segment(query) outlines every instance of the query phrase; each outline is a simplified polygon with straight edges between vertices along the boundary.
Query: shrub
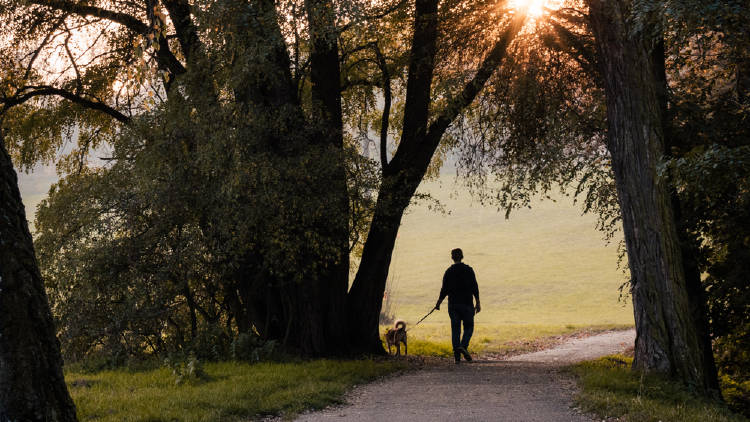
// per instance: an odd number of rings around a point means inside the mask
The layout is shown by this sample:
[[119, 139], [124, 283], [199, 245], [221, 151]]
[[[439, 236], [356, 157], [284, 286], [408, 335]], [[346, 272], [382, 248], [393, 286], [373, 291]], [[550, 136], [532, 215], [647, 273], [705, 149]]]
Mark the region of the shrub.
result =
[[175, 378], [175, 384], [179, 385], [185, 383], [193, 383], [206, 380], [207, 376], [200, 361], [199, 361], [194, 353], [190, 352], [186, 357], [182, 359], [174, 356], [165, 358], [164, 365], [171, 369], [172, 374]]
[[273, 340], [263, 342], [258, 336], [245, 333], [241, 333], [235, 338], [231, 344], [230, 348], [231, 358], [237, 361], [258, 362], [271, 359], [277, 350], [277, 342]]

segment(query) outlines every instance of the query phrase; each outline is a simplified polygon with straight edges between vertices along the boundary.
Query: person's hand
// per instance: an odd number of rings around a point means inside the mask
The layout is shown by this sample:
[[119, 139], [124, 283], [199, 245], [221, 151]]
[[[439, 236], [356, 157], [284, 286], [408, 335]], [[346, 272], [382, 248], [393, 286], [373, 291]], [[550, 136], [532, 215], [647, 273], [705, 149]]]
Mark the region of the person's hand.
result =
[[436, 304], [434, 308], [434, 309], [439, 311], [440, 309], [440, 305], [438, 304]]
[[475, 309], [475, 313], [478, 314], [481, 310], [481, 305], [478, 303], [477, 302]]

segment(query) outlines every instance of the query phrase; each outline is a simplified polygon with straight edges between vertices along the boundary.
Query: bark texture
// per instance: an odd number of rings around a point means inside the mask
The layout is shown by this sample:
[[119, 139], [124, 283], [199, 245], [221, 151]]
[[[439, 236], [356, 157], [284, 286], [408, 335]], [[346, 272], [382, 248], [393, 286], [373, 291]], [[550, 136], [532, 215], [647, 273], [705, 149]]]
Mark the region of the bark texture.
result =
[[[707, 306], [707, 295], [703, 285], [698, 261], [700, 242], [690, 231], [684, 219], [681, 202], [671, 176], [668, 174], [669, 193], [679, 240], [691, 317], [698, 337], [701, 355], [705, 372], [703, 379], [705, 390], [720, 397], [720, 389], [717, 369], [712, 347], [712, 341]], [[660, 36], [651, 53], [654, 65], [655, 75], [659, 89], [656, 91], [662, 113], [662, 125], [664, 132], [664, 155], [673, 158], [672, 151], [676, 148], [686, 149], [681, 140], [676, 138], [673, 134], [668, 107], [668, 87], [663, 36]]]
[[0, 421], [76, 421], [75, 408], [64, 381], [62, 370], [62, 359], [45, 290], [37, 264], [32, 241], [18, 187], [17, 177], [0, 132]]
[[628, 26], [631, 3], [625, 0], [590, 0], [590, 21], [596, 40], [607, 103], [608, 131], [608, 146], [611, 156], [622, 216], [630, 270], [637, 337], [636, 336], [634, 368], [668, 373], [699, 389], [705, 390], [707, 372], [702, 355], [702, 347], [691, 315], [681, 248], [668, 186], [665, 179], [659, 176], [657, 167], [664, 152], [664, 122], [663, 97], [658, 75], [660, 64], [652, 54], [658, 43], [641, 32], [636, 32]]

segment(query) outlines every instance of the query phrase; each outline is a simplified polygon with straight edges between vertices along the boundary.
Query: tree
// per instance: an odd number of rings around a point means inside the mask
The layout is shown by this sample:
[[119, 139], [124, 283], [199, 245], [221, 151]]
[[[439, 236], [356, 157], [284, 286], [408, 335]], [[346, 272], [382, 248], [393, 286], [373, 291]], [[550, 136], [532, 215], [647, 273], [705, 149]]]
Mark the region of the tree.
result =
[[0, 307], [2, 314], [0, 321], [0, 411], [0, 420], [52, 421], [76, 421], [75, 407], [69, 394], [62, 373], [62, 359], [44, 287], [38, 267], [24, 209], [18, 188], [16, 174], [4, 144], [0, 119], [0, 241]]
[[361, 262], [349, 294], [348, 311], [349, 333], [357, 340], [357, 348], [382, 354], [382, 345], [378, 331], [378, 322], [392, 253], [402, 216], [424, 176], [444, 133], [457, 116], [470, 105], [504, 59], [509, 45], [523, 25], [526, 16], [523, 12], [513, 16], [482, 60], [476, 72], [455, 97], [449, 98], [444, 109], [430, 119], [431, 96], [431, 91], [436, 65], [436, 47], [439, 25], [438, 0], [418, 0], [415, 5], [414, 26], [408, 68], [402, 130], [398, 148], [390, 162], [382, 162], [383, 176], [371, 225], [363, 249]]
[[[537, 25], [538, 40], [526, 41], [534, 50], [514, 54], [506, 84], [498, 84], [496, 105], [483, 103], [460, 135], [465, 139], [463, 167], [482, 182], [486, 165], [503, 178], [498, 203], [509, 211], [528, 202], [529, 192], [547, 192], [555, 181], [565, 189], [573, 184], [576, 198], [584, 192], [585, 209], [600, 212], [600, 227], [609, 231], [624, 217], [632, 219], [624, 225], [626, 234], [635, 228], [643, 234], [645, 223], [634, 218], [633, 198], [644, 200], [653, 195], [641, 195], [642, 183], [632, 176], [647, 174], [657, 190], [667, 189], [667, 205], [652, 202], [641, 209], [647, 214], [662, 206], [654, 215], [666, 215], [666, 226], [675, 226], [676, 238], [668, 234], [663, 243], [681, 268], [683, 273], [666, 277], [683, 277], [666, 292], [649, 294], [655, 303], [643, 304], [643, 297], [634, 296], [638, 327], [643, 321], [644, 310], [666, 305], [667, 325], [690, 325], [687, 336], [699, 339], [687, 353], [693, 357], [663, 354], [663, 359], [649, 360], [666, 350], [684, 351], [682, 345], [666, 346], [656, 351], [648, 344], [637, 344], [636, 368], [667, 371], [710, 395], [718, 389], [699, 265], [703, 259], [694, 239], [708, 233], [688, 221], [696, 204], [681, 205], [677, 193], [684, 201], [692, 189], [706, 190], [681, 183], [675, 188], [668, 172], [663, 170], [664, 160], [690, 148], [692, 134], [706, 131], [697, 115], [675, 118], [704, 107], [715, 117], [724, 108], [710, 105], [704, 99], [696, 102], [683, 100], [692, 93], [705, 93], [725, 75], [707, 79], [707, 86], [697, 88], [689, 83], [691, 71], [704, 76], [718, 65], [713, 61], [693, 70], [694, 58], [700, 55], [684, 45], [706, 45], [689, 37], [708, 37], [721, 32], [704, 32], [708, 21], [689, 25], [693, 30], [674, 29], [690, 20], [659, 14], [651, 4], [598, 3], [591, 6], [591, 14], [566, 7], [555, 11], [548, 20]], [[643, 259], [632, 255], [647, 249], [626, 235], [629, 264], [635, 284], [643, 274]], [[617, 126], [628, 122], [642, 128], [648, 122], [652, 134], [641, 139]], [[676, 370], [680, 360], [695, 360], [704, 372], [694, 377], [691, 369]], [[725, 19], [710, 20], [722, 27], [721, 31], [730, 31], [739, 16], [733, 12]], [[627, 155], [637, 147], [655, 148], [637, 160]], [[733, 124], [715, 130], [735, 138]], [[618, 159], [635, 166], [618, 170]], [[660, 334], [666, 342], [672, 341], [666, 329]], [[653, 275], [653, 268], [671, 268], [664, 263], [645, 271]], [[652, 319], [660, 323], [663, 315], [659, 310]], [[606, 96], [606, 118], [600, 113]], [[664, 37], [668, 40], [669, 56], [664, 51]], [[594, 23], [599, 25], [599, 32], [590, 33]], [[560, 60], [559, 53], [567, 53], [569, 60]], [[687, 123], [691, 129], [686, 131], [678, 127]], [[651, 337], [644, 329], [641, 340]], [[508, 135], [503, 132], [505, 127], [514, 128]], [[658, 227], [646, 232], [660, 234]], [[661, 26], [662, 21], [673, 22], [667, 27]], [[689, 61], [692, 66], [675, 65]], [[658, 238], [650, 233], [649, 240]]]

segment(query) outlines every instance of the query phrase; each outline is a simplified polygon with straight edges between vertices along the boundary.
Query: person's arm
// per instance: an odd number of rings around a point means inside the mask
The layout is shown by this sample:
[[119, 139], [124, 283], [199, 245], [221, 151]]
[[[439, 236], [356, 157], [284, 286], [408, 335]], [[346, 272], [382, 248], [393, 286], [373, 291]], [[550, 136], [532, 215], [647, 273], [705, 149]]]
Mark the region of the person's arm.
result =
[[439, 310], [442, 302], [447, 295], [447, 281], [448, 271], [446, 271], [443, 278], [441, 290], [436, 304], [435, 307], [436, 310]]
[[475, 312], [478, 313], [481, 311], [481, 306], [479, 297], [478, 284], [476, 280], [476, 277], [474, 272], [473, 269], [470, 269], [471, 279], [471, 283], [472, 293], [475, 299], [476, 304], [475, 307]]

